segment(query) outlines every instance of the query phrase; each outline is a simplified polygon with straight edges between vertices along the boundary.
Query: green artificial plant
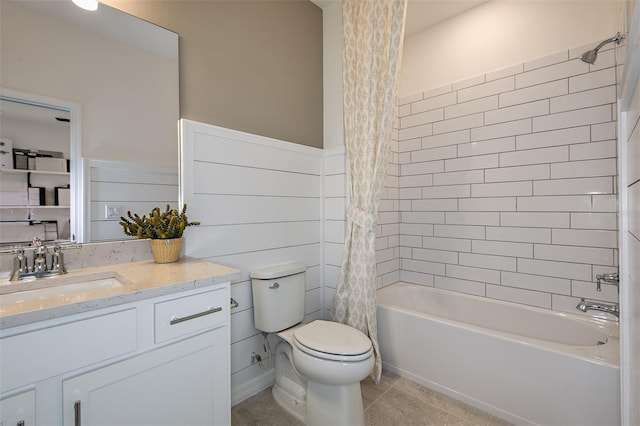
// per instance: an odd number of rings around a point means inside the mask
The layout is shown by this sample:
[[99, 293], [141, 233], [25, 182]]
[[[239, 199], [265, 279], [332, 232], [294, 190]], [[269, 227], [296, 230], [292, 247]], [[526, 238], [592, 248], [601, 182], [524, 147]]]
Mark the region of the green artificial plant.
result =
[[182, 237], [185, 228], [189, 226], [200, 225], [200, 222], [189, 222], [185, 213], [187, 208], [186, 202], [181, 213], [167, 205], [166, 210], [161, 213], [160, 208], [156, 207], [149, 213], [148, 218], [145, 214], [141, 217], [136, 214], [132, 215], [130, 211], [127, 212], [128, 219], [122, 216], [119, 223], [123, 228], [125, 235], [132, 236], [142, 239], [170, 239]]

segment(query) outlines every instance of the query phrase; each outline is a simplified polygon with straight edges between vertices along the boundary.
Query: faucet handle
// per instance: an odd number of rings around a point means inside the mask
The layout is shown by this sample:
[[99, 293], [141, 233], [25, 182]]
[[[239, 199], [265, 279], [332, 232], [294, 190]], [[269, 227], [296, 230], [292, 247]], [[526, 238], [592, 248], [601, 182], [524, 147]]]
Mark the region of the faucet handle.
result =
[[14, 250], [15, 256], [13, 261], [13, 265], [10, 277], [10, 281], [15, 281], [19, 280], [22, 274], [26, 273], [28, 268], [25, 256], [24, 255], [24, 248], [19, 247]]
[[41, 239], [35, 236], [31, 245], [35, 248], [34, 253], [34, 260], [35, 262], [35, 258], [40, 258], [44, 257], [47, 252], [47, 248], [43, 243]]
[[619, 274], [617, 273], [604, 273], [606, 274], [596, 275], [597, 282], [597, 286], [596, 290], [601, 292], [601, 281], [603, 281], [607, 283], [618, 284], [619, 282]]
[[65, 274], [67, 272], [64, 263], [64, 259], [62, 251], [62, 247], [58, 244], [56, 244], [53, 249], [53, 252], [51, 258], [51, 270], [57, 272], [61, 274]]

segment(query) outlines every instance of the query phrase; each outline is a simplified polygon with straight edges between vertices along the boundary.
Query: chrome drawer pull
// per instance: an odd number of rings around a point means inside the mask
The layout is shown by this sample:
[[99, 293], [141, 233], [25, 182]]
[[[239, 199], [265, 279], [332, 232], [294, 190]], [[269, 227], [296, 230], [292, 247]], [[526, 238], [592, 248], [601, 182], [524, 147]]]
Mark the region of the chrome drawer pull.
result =
[[232, 298], [230, 298], [230, 307], [231, 309], [238, 308], [239, 306], [238, 302]]
[[187, 316], [179, 318], [177, 317], [173, 317], [170, 322], [170, 325], [178, 324], [179, 323], [197, 318], [207, 315], [222, 311], [223, 307], [218, 307], [216, 308], [209, 308], [208, 310]]
[[81, 426], [81, 401], [79, 400], [74, 402], [74, 426]]

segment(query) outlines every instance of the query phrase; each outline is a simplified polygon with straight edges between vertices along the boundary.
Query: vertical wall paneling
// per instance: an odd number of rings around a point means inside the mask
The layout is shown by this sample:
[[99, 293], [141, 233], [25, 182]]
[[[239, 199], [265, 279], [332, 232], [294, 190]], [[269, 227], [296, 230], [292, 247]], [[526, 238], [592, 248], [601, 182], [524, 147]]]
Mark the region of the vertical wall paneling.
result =
[[323, 314], [324, 318], [328, 318], [334, 294], [338, 283], [344, 250], [346, 222], [346, 208], [348, 200], [347, 176], [345, 151], [343, 147], [339, 148], [325, 149], [323, 163], [323, 199], [324, 233], [323, 237], [324, 251], [324, 297], [323, 304], [324, 310]]
[[[181, 202], [187, 202], [190, 219], [201, 221], [201, 226], [189, 228], [185, 234], [185, 254], [234, 267], [242, 271], [241, 279], [232, 283], [231, 295], [240, 304], [231, 314], [231, 338], [232, 404], [245, 399], [273, 382], [273, 368], [263, 370], [249, 362], [251, 353], [256, 352], [266, 359], [262, 334], [254, 328], [250, 274], [252, 270], [278, 264], [300, 262], [307, 265], [306, 322], [323, 317], [321, 260], [322, 176], [323, 159], [322, 150], [181, 119]], [[324, 178], [325, 190], [341, 193], [338, 187], [332, 189], [330, 176]], [[277, 339], [271, 335], [271, 347], [274, 351]]]
[[140, 215], [149, 213], [156, 206], [164, 210], [169, 203], [172, 208], [177, 207], [178, 193], [178, 171], [174, 168], [101, 160], [85, 159], [83, 165], [85, 172], [85, 197], [85, 240], [94, 242], [98, 241], [117, 240], [125, 238], [121, 227], [118, 223], [120, 219], [119, 215], [108, 216], [106, 208], [110, 207], [119, 209], [121, 215], [126, 216], [127, 210]]
[[575, 306], [580, 297], [613, 302], [619, 301], [616, 286], [605, 285], [602, 292], [596, 292], [594, 275], [617, 270], [616, 181], [616, 113], [615, 60], [611, 48], [601, 52], [596, 65], [589, 65], [577, 59], [583, 48], [568, 51], [403, 98], [399, 101], [398, 152], [398, 183], [400, 280], [519, 303], [575, 313]]

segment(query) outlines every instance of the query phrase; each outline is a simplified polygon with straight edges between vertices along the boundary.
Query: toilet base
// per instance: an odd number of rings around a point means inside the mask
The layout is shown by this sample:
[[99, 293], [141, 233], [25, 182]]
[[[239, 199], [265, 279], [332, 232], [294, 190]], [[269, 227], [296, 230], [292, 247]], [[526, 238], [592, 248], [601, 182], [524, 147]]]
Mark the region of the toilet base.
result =
[[293, 396], [287, 389], [275, 384], [272, 389], [272, 394], [276, 403], [288, 413], [308, 426], [364, 426], [364, 413], [360, 387], [360, 383], [339, 387], [310, 382], [307, 382], [307, 401], [301, 400]]
[[306, 381], [297, 374], [291, 362], [292, 355], [290, 346], [286, 341], [282, 341], [277, 344], [275, 355], [275, 383], [272, 388], [272, 394], [276, 402], [287, 412], [302, 422], [305, 422], [306, 402]]
[[310, 426], [322, 426], [335, 425], [364, 426], [364, 414], [360, 383], [358, 382], [350, 385], [340, 386], [327, 385], [311, 382], [307, 382], [307, 400], [305, 425]]
[[306, 406], [306, 401], [298, 399], [294, 397], [288, 392], [277, 384], [272, 387], [272, 395], [277, 404], [281, 407], [288, 413], [303, 423], [305, 422]]

